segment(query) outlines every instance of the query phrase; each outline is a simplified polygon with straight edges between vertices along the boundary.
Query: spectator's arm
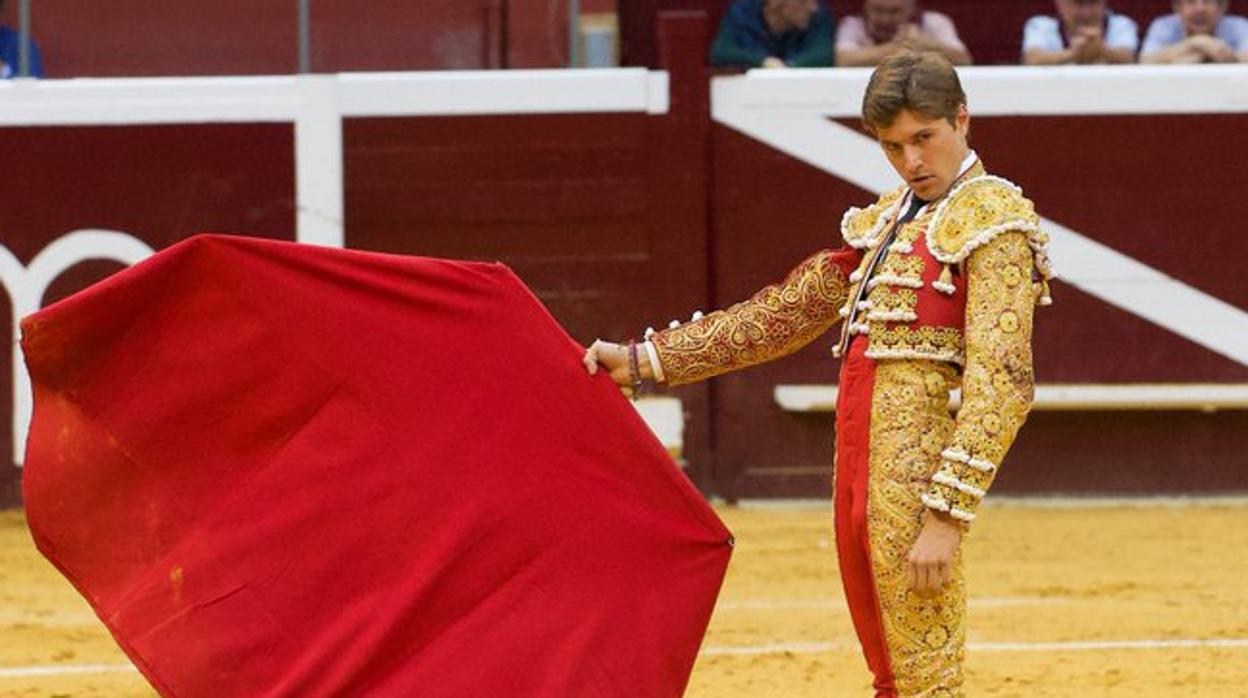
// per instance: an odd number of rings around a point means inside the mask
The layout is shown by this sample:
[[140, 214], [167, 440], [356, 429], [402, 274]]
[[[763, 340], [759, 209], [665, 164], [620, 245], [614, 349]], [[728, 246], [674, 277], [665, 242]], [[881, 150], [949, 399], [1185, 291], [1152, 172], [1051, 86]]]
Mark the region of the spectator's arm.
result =
[[1105, 45], [1102, 54], [1105, 62], [1113, 64], [1127, 64], [1134, 63], [1136, 59], [1134, 50], [1130, 48]]
[[1174, 63], [1197, 63], [1203, 60], [1203, 54], [1192, 45], [1189, 39], [1183, 38], [1181, 26], [1174, 17], [1164, 17], [1153, 20], [1146, 33], [1139, 54], [1140, 63], [1151, 64]]
[[1141, 52], [1140, 63], [1153, 64], [1191, 64], [1200, 63], [1205, 60], [1205, 54], [1199, 47], [1198, 43], [1193, 41], [1196, 37], [1190, 37], [1171, 45], [1162, 47], [1147, 53]]
[[918, 48], [938, 51], [956, 65], [968, 65], [972, 62], [970, 53], [958, 35], [954, 22], [947, 16], [937, 13], [926, 13], [926, 27], [918, 30], [916, 35]]
[[1074, 50], [1067, 48], [1057, 51], [1052, 51], [1041, 49], [1033, 49], [1025, 51], [1023, 55], [1023, 63], [1026, 65], [1056, 65], [1073, 63], [1074, 57]]
[[901, 44], [894, 42], [889, 43], [870, 46], [852, 47], [838, 44], [835, 51], [835, 59], [836, 65], [845, 67], [858, 66], [875, 66], [888, 56], [905, 48]]
[[830, 12], [820, 11], [813, 16], [808, 30], [807, 39], [799, 50], [786, 58], [786, 64], [795, 67], [826, 67], [834, 64], [833, 41], [833, 30]]
[[1103, 57], [1106, 62], [1115, 64], [1134, 63], [1139, 49], [1139, 38], [1138, 27], [1134, 21], [1125, 16], [1113, 15], [1109, 21], [1108, 28], [1103, 39], [1104, 43]]
[[942, 54], [947, 58], [955, 65], [969, 65], [972, 61], [969, 51], [962, 44], [945, 44], [938, 41], [933, 41], [922, 48], [934, 50]]

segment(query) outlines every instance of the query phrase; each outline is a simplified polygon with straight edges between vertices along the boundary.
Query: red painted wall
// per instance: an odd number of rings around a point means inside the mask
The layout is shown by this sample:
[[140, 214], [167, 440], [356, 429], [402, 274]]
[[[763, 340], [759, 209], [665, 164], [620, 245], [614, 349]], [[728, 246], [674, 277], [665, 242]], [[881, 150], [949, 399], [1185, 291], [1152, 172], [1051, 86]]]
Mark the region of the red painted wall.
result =
[[[156, 3], [139, 0], [117, 0], [107, 3], [85, 3], [74, 0], [42, 0], [32, 4], [32, 32], [41, 47], [47, 77], [278, 74], [296, 72], [298, 59], [296, 2], [260, 3], [243, 0], [219, 0], [210, 4], [188, 0], [166, 0]], [[417, 3], [400, 0], [374, 0], [366, 4], [338, 0], [318, 0], [311, 3], [312, 71], [470, 69], [493, 67], [532, 68], [565, 66], [567, 36], [566, 3], [541, 0], [424, 0]], [[11, 1], [5, 9], [5, 22], [16, 27], [16, 6]]]
[[[235, 231], [262, 237], [294, 239], [294, 192], [293, 127], [288, 124], [235, 124], [221, 125], [49, 127], [0, 127], [0, 141], [9, 169], [23, 173], [0, 190], [0, 226], [4, 244], [23, 265], [59, 237], [83, 228], [100, 228], [129, 233], [157, 249], [202, 230]], [[6, 343], [0, 357], [0, 437], [0, 507], [17, 502], [19, 470], [8, 464], [12, 446], [9, 363], [13, 346]], [[49, 304], [121, 268], [115, 263], [92, 260], [63, 272], [44, 295]], [[0, 323], [11, 328], [10, 305], [8, 297], [0, 305]]]

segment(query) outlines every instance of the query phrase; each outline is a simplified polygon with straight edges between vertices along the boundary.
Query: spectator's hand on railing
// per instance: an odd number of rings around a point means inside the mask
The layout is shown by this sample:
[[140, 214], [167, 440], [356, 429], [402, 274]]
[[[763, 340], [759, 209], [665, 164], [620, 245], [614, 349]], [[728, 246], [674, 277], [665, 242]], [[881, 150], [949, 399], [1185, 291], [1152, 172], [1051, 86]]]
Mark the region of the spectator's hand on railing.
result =
[[1208, 35], [1198, 35], [1189, 38], [1189, 40], [1194, 48], [1199, 51], [1205, 61], [1222, 63], [1235, 62], [1237, 58], [1233, 49], [1224, 41], [1214, 36]]
[[1071, 41], [1071, 48], [1073, 52], [1073, 62], [1080, 64], [1084, 64], [1100, 62], [1105, 58], [1106, 47], [1103, 40], [1101, 31], [1099, 27], [1081, 27]]

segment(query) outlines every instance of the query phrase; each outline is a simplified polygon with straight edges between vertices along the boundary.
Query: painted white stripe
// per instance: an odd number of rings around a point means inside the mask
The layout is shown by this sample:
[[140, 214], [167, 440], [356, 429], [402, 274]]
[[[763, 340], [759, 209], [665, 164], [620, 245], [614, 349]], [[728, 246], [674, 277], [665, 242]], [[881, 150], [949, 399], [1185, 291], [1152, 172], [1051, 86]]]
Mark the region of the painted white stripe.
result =
[[1051, 236], [1051, 255], [1054, 267], [1061, 279], [1103, 300], [1248, 366], [1248, 312], [1198, 290], [1051, 220], [1042, 219], [1042, 226]]
[[[369, 73], [305, 76], [134, 78], [95, 78], [7, 81], [0, 82], [0, 125], [76, 125], [238, 122], [292, 122], [312, 109], [330, 108], [335, 116], [431, 116], [501, 114], [616, 113], [666, 114], [669, 106], [667, 73], [636, 68], [590, 70], [447, 71], [443, 72]], [[329, 84], [332, 97], [324, 101], [320, 93]]]
[[1084, 641], [1024, 642], [988, 642], [968, 643], [968, 648], [975, 651], [1075, 651], [1130, 650], [1220, 648], [1248, 648], [1248, 638], [1169, 638], [1159, 639]]
[[[976, 116], [1016, 115], [1037, 115], [1227, 113], [1248, 112], [1248, 67], [1240, 65], [1164, 66], [1130, 66], [1012, 67], [968, 67], [957, 70]], [[728, 85], [739, 108], [750, 110], [780, 110], [790, 114], [803, 114], [837, 118], [857, 118], [860, 114], [862, 97], [872, 69], [838, 68], [830, 69], [798, 69], [782, 71], [754, 70], [742, 75], [715, 78], [715, 86]]]
[[[846, 608], [846, 601], [840, 597], [823, 597], [819, 598], [765, 598], [730, 600], [722, 600], [716, 604], [716, 611], [803, 609], [830, 609], [841, 610]], [[1056, 605], [1068, 603], [1072, 600], [1067, 597], [1024, 597], [971, 597], [968, 601], [969, 606], [975, 608], [995, 608]]]
[[[1032, 410], [1110, 410], [1114, 411], [1169, 410], [1196, 410], [1211, 412], [1221, 409], [1248, 409], [1248, 383], [1180, 383], [1176, 384], [1044, 384], [1036, 386]], [[826, 412], [835, 410], [838, 391], [836, 384], [813, 384], [799, 385], [779, 384], [773, 387], [773, 400], [787, 412]], [[961, 403], [960, 389], [950, 395], [949, 410], [957, 410]]]
[[389, 72], [340, 74], [334, 78], [339, 83], [339, 102], [344, 116], [478, 115], [489, 114], [641, 112], [652, 114], [666, 113], [669, 107], [667, 73], [639, 68], [618, 69], [471, 71], [400, 73]]
[[[882, 192], [899, 184], [896, 176], [872, 139], [857, 131], [828, 120], [828, 115], [842, 115], [850, 94], [860, 97], [862, 87], [857, 81], [821, 71], [802, 80], [820, 80], [818, 89], [802, 81], [774, 80], [752, 73], [745, 76], [715, 78], [712, 85], [712, 112], [714, 119], [808, 164], [872, 192]], [[1056, 222], [1042, 218], [1042, 226], [1052, 237], [1051, 253], [1055, 270], [1061, 279], [1097, 297], [1242, 364], [1248, 365], [1248, 313], [1183, 283]], [[1218, 98], [1231, 100], [1225, 111], [1248, 111], [1248, 70], [1240, 67], [1231, 72], [1221, 71], [1219, 80], [1237, 85], [1243, 95]], [[981, 76], [995, 75], [993, 85], [1006, 80], [998, 73], [967, 72], [965, 81], [969, 90]], [[1032, 109], [1033, 103], [1015, 104], [1007, 114], [1054, 113]], [[803, 93], [835, 96], [816, 103], [801, 103]], [[1154, 114], [1171, 110], [1168, 98], [1153, 102]], [[1154, 82], [1160, 95], [1171, 83]], [[1052, 98], [1059, 93], [1037, 89], [1036, 93]], [[1014, 73], [1012, 79], [1028, 85], [1032, 82]], [[1113, 81], [1103, 81], [1102, 88], [1112, 93]], [[974, 101], [975, 114], [983, 113]]]
[[77, 664], [55, 665], [39, 665], [8, 667], [0, 667], [0, 678], [19, 678], [66, 675], [138, 672], [132, 664]]
[[[1105, 497], [994, 494], [982, 503], [980, 507], [1001, 508], [1043, 508], [1066, 509], [1222, 507], [1240, 508], [1248, 506], [1248, 496], [1241, 495], [1155, 496], [1150, 495]], [[734, 504], [736, 508], [744, 510], [757, 510], [799, 513], [813, 511], [829, 511], [831, 505], [827, 499], [813, 498], [791, 498], [787, 499], [743, 499]], [[722, 501], [716, 500], [717, 505], [724, 506]]]
[[[973, 652], [1014, 652], [1089, 651], [1220, 648], [1239, 649], [1248, 649], [1248, 638], [1177, 638], [1169, 639], [1114, 640], [1100, 641], [1008, 642], [967, 642], [967, 649]], [[750, 645], [707, 646], [700, 651], [701, 656], [754, 656], [785, 653], [800, 654], [814, 654], [839, 650], [858, 649], [856, 644], [842, 641], [820, 642], [780, 642]]]

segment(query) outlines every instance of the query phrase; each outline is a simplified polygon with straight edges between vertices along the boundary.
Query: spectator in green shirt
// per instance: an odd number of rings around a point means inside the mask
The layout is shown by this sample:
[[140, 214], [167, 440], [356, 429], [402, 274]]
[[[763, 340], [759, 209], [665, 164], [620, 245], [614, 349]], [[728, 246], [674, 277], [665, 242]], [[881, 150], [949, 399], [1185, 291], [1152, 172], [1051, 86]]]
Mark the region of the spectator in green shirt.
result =
[[772, 68], [829, 66], [833, 64], [833, 15], [822, 0], [735, 0], [724, 15], [710, 50], [710, 64], [715, 65], [729, 65]]

